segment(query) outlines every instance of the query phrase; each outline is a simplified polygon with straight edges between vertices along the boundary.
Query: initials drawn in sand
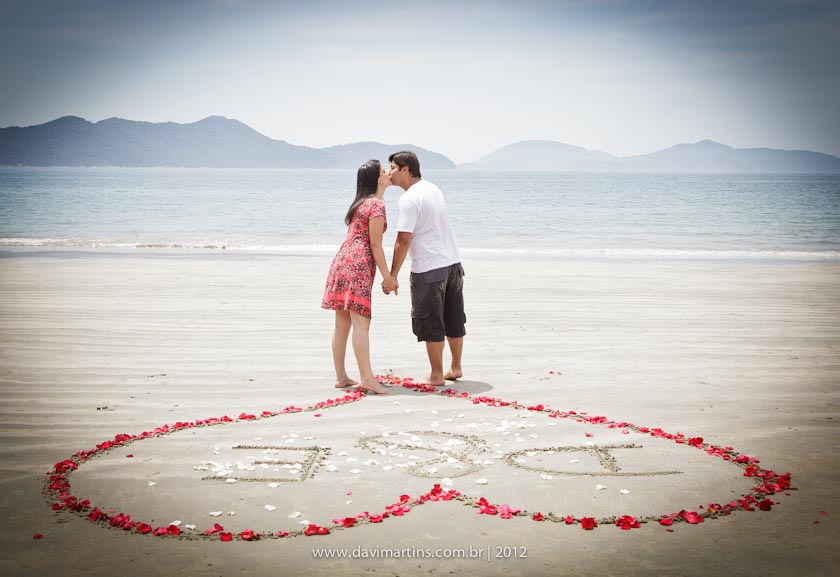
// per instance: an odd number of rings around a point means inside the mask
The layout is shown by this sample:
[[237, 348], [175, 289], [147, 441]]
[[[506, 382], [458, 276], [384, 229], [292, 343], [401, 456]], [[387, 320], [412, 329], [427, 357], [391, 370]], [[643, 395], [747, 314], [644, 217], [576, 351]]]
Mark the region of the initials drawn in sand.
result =
[[[508, 465], [530, 471], [561, 476], [585, 476], [644, 477], [681, 474], [682, 471], [671, 470], [667, 471], [641, 471], [631, 472], [622, 470], [611, 450], [642, 449], [643, 447], [637, 444], [605, 445], [600, 446], [593, 444], [586, 446], [565, 446], [537, 449], [526, 449], [506, 454], [503, 459]], [[540, 461], [557, 453], [577, 453], [589, 454], [595, 457], [603, 469], [596, 471], [570, 471], [536, 466], [529, 463], [528, 458], [537, 458], [534, 460]]]
[[397, 450], [424, 451], [436, 453], [438, 456], [420, 463], [403, 467], [406, 473], [418, 477], [435, 479], [447, 476], [451, 478], [466, 476], [481, 469], [481, 465], [467, 456], [475, 456], [488, 451], [484, 442], [475, 436], [444, 432], [424, 431], [408, 431], [409, 441], [395, 442], [392, 438], [381, 435], [362, 437], [356, 446], [381, 455], [388, 455]]
[[[437, 479], [444, 476], [452, 478], [462, 477], [479, 471], [484, 468], [479, 455], [491, 452], [484, 441], [475, 436], [439, 431], [409, 431], [403, 434], [411, 438], [403, 441], [395, 441], [391, 435], [363, 436], [358, 443], [359, 447], [381, 455], [396, 455], [395, 451], [402, 450], [434, 452], [437, 456], [413, 465], [404, 466], [405, 473], [416, 477]], [[501, 461], [509, 466], [529, 471], [560, 476], [583, 476], [646, 477], [681, 474], [682, 471], [673, 470], [657, 471], [623, 471], [612, 451], [645, 448], [637, 444], [621, 444], [597, 445], [593, 443], [586, 446], [562, 446], [546, 448], [529, 448], [505, 454]], [[592, 471], [573, 471], [551, 468], [546, 461], [550, 461], [551, 456], [560, 453], [584, 453], [594, 457], [602, 468]]]
[[[237, 471], [236, 476], [231, 476], [234, 472], [228, 463], [219, 463], [207, 461], [201, 466], [209, 468], [212, 466], [213, 475], [203, 476], [202, 480], [220, 481], [227, 482], [233, 479], [246, 482], [301, 482], [314, 476], [318, 468], [330, 454], [330, 449], [326, 447], [315, 446], [299, 447], [289, 447], [269, 445], [234, 445], [233, 449], [262, 451], [263, 457], [254, 458], [251, 465]], [[292, 478], [272, 474], [284, 469]], [[287, 458], [274, 458], [270, 456], [286, 454]], [[259, 471], [266, 475], [258, 475]]]

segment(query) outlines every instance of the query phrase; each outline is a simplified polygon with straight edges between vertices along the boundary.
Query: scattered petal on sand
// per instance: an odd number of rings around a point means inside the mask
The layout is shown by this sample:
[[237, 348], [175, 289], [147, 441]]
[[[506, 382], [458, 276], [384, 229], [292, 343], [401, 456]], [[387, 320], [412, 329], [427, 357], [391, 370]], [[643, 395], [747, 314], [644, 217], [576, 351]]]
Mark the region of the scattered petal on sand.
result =
[[183, 523], [179, 520], [175, 520], [168, 524], [171, 525], [176, 526], [176, 527], [181, 525]]
[[276, 510], [276, 506], [270, 505], [271, 504], [267, 504], [264, 506], [265, 510], [270, 512]]
[[211, 516], [216, 517], [221, 516], [223, 512], [221, 511], [213, 511], [208, 514]]
[[358, 474], [362, 472], [360, 469], [353, 469], [349, 471], [349, 472], [353, 474]]
[[553, 479], [553, 476], [549, 474], [545, 473], [542, 473], [541, 476], [542, 479], [547, 480]]
[[148, 481], [147, 485], [148, 487], [152, 487], [157, 485], [157, 483], [153, 481]]
[[224, 480], [226, 481], [224, 482], [229, 483], [236, 483], [237, 481], [237, 479], [235, 478], [229, 478]]
[[594, 488], [597, 490], [605, 490], [607, 487], [605, 485], [599, 484]]
[[235, 516], [236, 514], [236, 512], [234, 511], [228, 511], [226, 514], [229, 516]]
[[488, 484], [488, 480], [485, 478], [479, 478], [481, 479], [476, 479], [475, 483], [477, 484], [484, 485]]
[[290, 514], [289, 513], [288, 518], [293, 519], [297, 518], [301, 516], [301, 512], [294, 512]]
[[185, 524], [185, 528], [189, 530], [194, 530], [196, 529], [196, 525], [191, 524], [187, 524], [186, 526]]
[[279, 487], [280, 483], [278, 482], [272, 482], [267, 485], [272, 488], [276, 488]]
[[572, 459], [568, 461], [571, 463], [578, 463], [580, 462], [579, 459]]
[[445, 486], [450, 486], [450, 488], [454, 484], [451, 478], [444, 478], [441, 480], [441, 484]]
[[384, 470], [388, 471], [394, 469], [394, 467], [390, 465], [387, 465], [383, 467], [383, 471]]
[[620, 492], [621, 494], [626, 495], [630, 494], [630, 491], [626, 489], [621, 489]]

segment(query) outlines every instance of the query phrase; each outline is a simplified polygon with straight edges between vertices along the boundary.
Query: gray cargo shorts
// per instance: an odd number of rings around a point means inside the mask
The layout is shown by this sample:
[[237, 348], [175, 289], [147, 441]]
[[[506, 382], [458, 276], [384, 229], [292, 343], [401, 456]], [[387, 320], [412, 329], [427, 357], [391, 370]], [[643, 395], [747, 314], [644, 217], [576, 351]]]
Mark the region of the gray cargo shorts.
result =
[[466, 335], [465, 326], [466, 318], [464, 310], [463, 287], [464, 270], [459, 262], [450, 266], [421, 273], [411, 273], [410, 282], [412, 305], [412, 328], [419, 341], [439, 342], [444, 341], [446, 337], [459, 338]]

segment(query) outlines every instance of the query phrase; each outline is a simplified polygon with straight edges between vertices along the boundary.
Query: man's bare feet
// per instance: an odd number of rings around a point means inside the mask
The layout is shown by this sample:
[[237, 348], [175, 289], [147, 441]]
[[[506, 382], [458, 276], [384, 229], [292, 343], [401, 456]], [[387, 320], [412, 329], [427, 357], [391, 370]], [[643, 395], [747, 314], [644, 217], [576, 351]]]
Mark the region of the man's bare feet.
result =
[[448, 372], [444, 375], [444, 379], [448, 381], [448, 380], [455, 381], [463, 376], [461, 369], [453, 369]]
[[358, 385], [359, 389], [364, 391], [373, 393], [378, 394], [388, 394], [388, 389], [376, 380], [371, 381], [364, 381]]
[[338, 380], [335, 384], [335, 388], [343, 388], [351, 386], [356, 386], [360, 383], [348, 377]]

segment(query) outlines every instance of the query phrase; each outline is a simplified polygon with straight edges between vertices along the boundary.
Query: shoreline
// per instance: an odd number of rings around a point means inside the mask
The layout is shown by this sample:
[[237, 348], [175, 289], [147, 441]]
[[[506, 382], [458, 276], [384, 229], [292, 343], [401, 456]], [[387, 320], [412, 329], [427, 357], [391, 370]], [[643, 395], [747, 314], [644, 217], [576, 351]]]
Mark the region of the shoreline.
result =
[[[732, 251], [633, 249], [622, 251], [610, 249], [575, 250], [547, 249], [497, 249], [465, 248], [460, 250], [466, 261], [473, 259], [487, 260], [532, 259], [543, 261], [552, 260], [567, 262], [635, 262], [639, 263], [774, 264], [840, 264], [840, 252], [833, 251], [819, 252], [797, 251]], [[322, 245], [293, 245], [282, 247], [248, 248], [209, 246], [205, 247], [161, 246], [65, 246], [55, 245], [33, 246], [0, 244], [0, 258], [60, 256], [73, 257], [88, 256], [93, 258], [110, 256], [144, 258], [225, 257], [236, 258], [333, 257], [337, 247]], [[393, 246], [383, 246], [387, 256], [393, 251]]]

